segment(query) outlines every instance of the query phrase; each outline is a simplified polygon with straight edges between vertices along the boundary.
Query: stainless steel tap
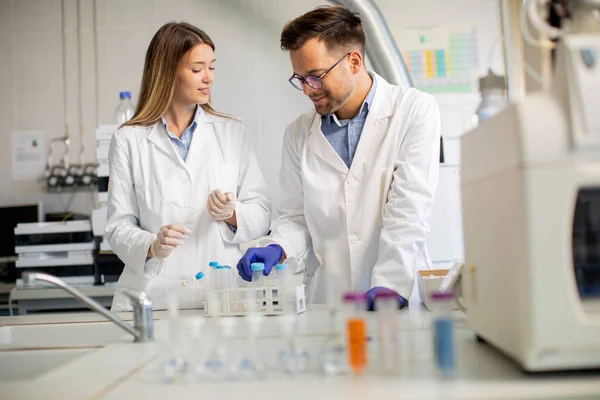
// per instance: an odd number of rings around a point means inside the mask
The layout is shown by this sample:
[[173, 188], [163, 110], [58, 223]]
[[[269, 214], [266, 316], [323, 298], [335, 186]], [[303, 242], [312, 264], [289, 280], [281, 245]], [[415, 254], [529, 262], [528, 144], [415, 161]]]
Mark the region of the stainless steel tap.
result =
[[23, 281], [30, 286], [34, 285], [36, 281], [42, 281], [50, 283], [66, 291], [88, 307], [93, 310], [101, 314], [135, 337], [133, 342], [147, 342], [154, 341], [153, 330], [152, 303], [144, 292], [137, 292], [133, 290], [125, 288], [117, 289], [121, 292], [129, 299], [133, 308], [134, 323], [132, 327], [119, 317], [109, 311], [97, 302], [66, 283], [62, 280], [54, 276], [42, 273], [26, 272], [22, 276]]

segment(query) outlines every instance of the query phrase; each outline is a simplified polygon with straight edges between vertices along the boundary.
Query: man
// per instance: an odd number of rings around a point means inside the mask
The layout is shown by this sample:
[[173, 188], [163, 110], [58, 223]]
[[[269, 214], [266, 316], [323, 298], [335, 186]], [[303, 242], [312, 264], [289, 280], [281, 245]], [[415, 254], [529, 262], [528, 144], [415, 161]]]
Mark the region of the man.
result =
[[339, 6], [317, 8], [288, 23], [281, 33], [281, 48], [289, 52], [293, 71], [290, 83], [310, 98], [315, 109], [301, 115], [288, 126], [285, 134], [280, 179], [282, 199], [277, 220], [266, 247], [250, 248], [236, 267], [244, 280], [251, 280], [250, 263], [263, 262], [267, 276], [275, 264], [284, 260], [296, 260], [308, 252], [305, 264], [305, 281], [307, 285], [309, 302], [324, 302], [326, 298], [325, 274], [331, 279], [335, 279], [342, 290], [366, 291], [370, 309], [378, 293], [393, 291], [397, 296], [401, 308], [405, 306], [412, 290], [416, 267], [429, 264], [425, 242], [439, 171], [440, 120], [437, 103], [433, 97], [413, 89], [404, 89], [391, 85], [379, 76], [366, 70], [364, 63], [365, 37], [359, 15]]

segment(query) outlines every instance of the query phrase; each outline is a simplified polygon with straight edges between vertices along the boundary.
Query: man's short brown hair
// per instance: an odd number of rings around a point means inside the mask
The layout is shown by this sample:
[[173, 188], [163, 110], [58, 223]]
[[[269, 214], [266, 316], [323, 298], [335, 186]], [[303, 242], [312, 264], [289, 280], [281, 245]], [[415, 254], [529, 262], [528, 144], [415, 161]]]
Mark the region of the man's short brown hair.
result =
[[320, 6], [289, 22], [285, 26], [281, 34], [281, 49], [289, 51], [299, 49], [308, 41], [315, 38], [325, 43], [326, 47], [331, 52], [337, 51], [344, 52], [356, 47], [360, 49], [361, 54], [364, 56], [365, 43], [365, 36], [359, 14], [351, 11], [341, 6]]

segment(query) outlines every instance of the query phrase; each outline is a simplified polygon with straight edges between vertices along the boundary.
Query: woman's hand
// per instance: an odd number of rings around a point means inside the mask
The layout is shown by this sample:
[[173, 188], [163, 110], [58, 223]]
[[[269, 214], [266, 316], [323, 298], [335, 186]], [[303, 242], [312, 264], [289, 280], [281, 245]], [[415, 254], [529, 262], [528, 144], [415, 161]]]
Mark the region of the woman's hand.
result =
[[207, 205], [210, 214], [215, 220], [228, 222], [231, 225], [235, 226], [238, 224], [230, 222], [236, 221], [235, 215], [236, 203], [233, 193], [229, 192], [225, 193], [218, 189], [210, 193], [208, 198]]
[[191, 232], [186, 226], [178, 224], [169, 224], [161, 227], [150, 247], [148, 255], [151, 257], [162, 259], [169, 256], [175, 248], [183, 244], [183, 242]]

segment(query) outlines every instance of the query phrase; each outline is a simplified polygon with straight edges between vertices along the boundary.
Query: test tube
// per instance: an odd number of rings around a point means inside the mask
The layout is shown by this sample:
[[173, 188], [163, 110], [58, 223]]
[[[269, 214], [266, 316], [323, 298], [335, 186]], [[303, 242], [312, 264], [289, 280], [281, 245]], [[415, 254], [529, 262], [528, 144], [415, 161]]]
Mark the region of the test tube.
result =
[[195, 316], [191, 321], [191, 365], [193, 366], [192, 373], [196, 379], [200, 379], [204, 378], [205, 374], [205, 367], [202, 356], [202, 348], [205, 346], [202, 346], [202, 337], [201, 332], [205, 322], [204, 318], [199, 316]]
[[361, 292], [350, 292], [345, 294], [343, 298], [347, 315], [346, 320], [347, 349], [348, 353], [348, 364], [355, 375], [360, 375], [363, 371], [367, 364], [367, 326], [365, 318], [366, 306], [366, 295]]
[[266, 375], [266, 367], [262, 359], [261, 352], [259, 351], [258, 342], [260, 335], [260, 327], [263, 321], [264, 317], [258, 313], [254, 312], [248, 315], [246, 319], [249, 332], [244, 350], [245, 354], [241, 357], [239, 369], [240, 377], [244, 379], [254, 380], [259, 379], [264, 379]]
[[277, 264], [275, 267], [278, 283], [278, 285], [282, 286], [286, 286], [286, 282], [289, 286], [289, 279], [291, 274], [289, 270], [289, 265], [287, 264]]
[[179, 297], [175, 281], [171, 280], [167, 280], [166, 288], [168, 308], [168, 335], [169, 339], [166, 345], [162, 368], [163, 368], [163, 377], [168, 382], [175, 380], [177, 376], [186, 372], [189, 363], [184, 355], [183, 343], [179, 313]]
[[198, 282], [200, 286], [202, 291], [202, 295], [203, 295], [206, 302], [208, 302], [209, 289], [206, 276], [201, 270], [200, 272], [199, 272], [195, 274], [195, 278]]
[[214, 337], [215, 341], [205, 362], [205, 375], [209, 380], [216, 381], [230, 379], [235, 379], [237, 376], [237, 368], [236, 364], [232, 359], [231, 348], [233, 336], [235, 329], [236, 322], [235, 318], [220, 318], [218, 325], [219, 325], [221, 332]]
[[296, 297], [294, 281], [290, 270], [288, 264], [277, 264], [275, 267], [276, 271], [279, 291], [279, 298], [284, 314], [296, 314]]
[[392, 374], [398, 371], [398, 354], [397, 343], [396, 320], [398, 305], [398, 301], [395, 293], [387, 292], [379, 294], [376, 298], [376, 308], [378, 324], [379, 346], [379, 366], [382, 373]]
[[252, 282], [253, 286], [260, 287], [262, 286], [263, 282], [263, 278], [264, 264], [262, 263], [253, 263], [251, 264], [252, 276]]
[[293, 376], [305, 372], [308, 367], [308, 352], [301, 346], [295, 333], [296, 331], [296, 321], [294, 315], [283, 315], [280, 319], [284, 336], [284, 342], [283, 346], [279, 351], [279, 361], [282, 371], [289, 376]]
[[219, 283], [223, 289], [229, 289], [233, 288], [232, 271], [232, 270], [231, 266], [225, 265], [221, 265], [217, 267], [219, 279]]
[[209, 284], [210, 290], [217, 290], [218, 288], [218, 278], [217, 274], [218, 262], [212, 261], [210, 262], [209, 263], [209, 272], [210, 276], [209, 277]]
[[206, 293], [207, 289], [206, 281], [204, 272], [200, 271], [201, 272], [196, 273], [195, 278], [199, 283], [203, 291]]
[[223, 310], [228, 313], [234, 311], [231, 306], [232, 302], [230, 296], [230, 290], [232, 287], [230, 276], [231, 267], [226, 265], [221, 265], [217, 267], [218, 277], [219, 284], [222, 289], [221, 295], [223, 304]]
[[237, 270], [234, 268], [229, 267], [231, 266], [225, 266], [227, 269], [228, 275], [229, 285], [231, 289], [236, 289], [237, 287], [237, 283], [236, 279], [237, 277]]
[[443, 376], [448, 377], [452, 375], [455, 365], [455, 356], [452, 312], [453, 304], [453, 296], [452, 292], [446, 291], [436, 291], [431, 294], [431, 298], [432, 310], [434, 313], [432, 330], [434, 337], [434, 355], [437, 368]]
[[217, 285], [219, 289], [225, 289], [226, 287], [226, 281], [225, 276], [224, 276], [226, 272], [221, 265], [218, 265], [215, 269], [216, 275], [216, 279]]
[[347, 353], [346, 346], [342, 332], [340, 315], [342, 298], [341, 281], [339, 273], [334, 268], [326, 268], [324, 272], [325, 274], [325, 281], [327, 289], [326, 298], [327, 304], [329, 311], [329, 330], [326, 341], [323, 346], [321, 361], [323, 372], [329, 376], [344, 374], [348, 371]]

